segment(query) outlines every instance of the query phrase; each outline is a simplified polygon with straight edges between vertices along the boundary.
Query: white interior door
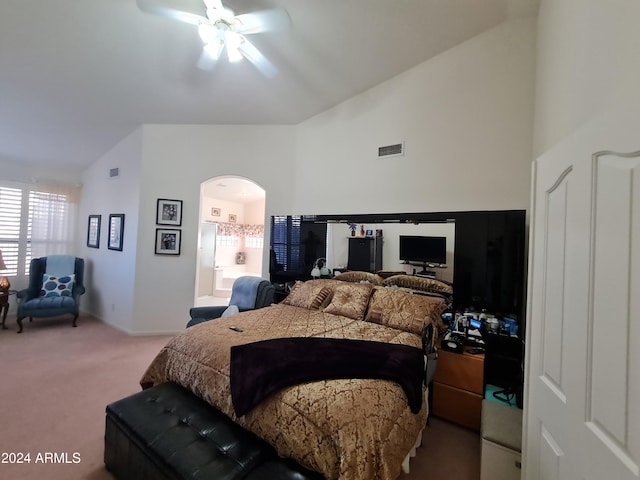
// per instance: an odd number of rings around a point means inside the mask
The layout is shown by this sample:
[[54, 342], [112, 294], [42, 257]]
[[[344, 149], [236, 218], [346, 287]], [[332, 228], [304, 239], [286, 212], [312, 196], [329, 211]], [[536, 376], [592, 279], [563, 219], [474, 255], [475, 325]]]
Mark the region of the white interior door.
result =
[[528, 355], [527, 431], [525, 440], [524, 473], [527, 480], [568, 479], [603, 480], [640, 479], [640, 152], [628, 154], [601, 152], [589, 157], [555, 156], [536, 162], [532, 232], [528, 329]]

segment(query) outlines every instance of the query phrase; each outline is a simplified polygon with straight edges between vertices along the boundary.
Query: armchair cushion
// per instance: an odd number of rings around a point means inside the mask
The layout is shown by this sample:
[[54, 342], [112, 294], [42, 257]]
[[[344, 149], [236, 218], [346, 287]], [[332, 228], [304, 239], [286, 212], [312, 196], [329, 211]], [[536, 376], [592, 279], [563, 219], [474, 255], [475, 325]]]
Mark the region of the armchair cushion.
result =
[[76, 303], [72, 296], [56, 296], [50, 297], [43, 296], [29, 300], [28, 302], [22, 305], [21, 314], [25, 316], [42, 317], [54, 316], [68, 313], [71, 314], [75, 314], [76, 308]]

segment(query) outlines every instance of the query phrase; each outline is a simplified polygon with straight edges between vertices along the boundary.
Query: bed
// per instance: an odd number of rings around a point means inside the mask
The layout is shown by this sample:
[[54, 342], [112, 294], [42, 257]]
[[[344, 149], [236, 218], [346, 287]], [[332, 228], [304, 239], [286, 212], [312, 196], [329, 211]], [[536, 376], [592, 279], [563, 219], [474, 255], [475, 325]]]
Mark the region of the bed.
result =
[[[184, 331], [169, 342], [154, 359], [141, 379], [142, 388], [147, 388], [166, 382], [176, 382], [218, 409], [234, 421], [273, 445], [280, 456], [292, 458], [307, 468], [322, 473], [326, 479], [395, 479], [400, 475], [408, 457], [419, 443], [428, 413], [427, 401], [411, 402], [411, 395], [402, 381], [359, 372], [350, 377], [341, 372], [332, 377], [307, 381], [270, 390], [238, 411], [240, 384], [246, 390], [254, 380], [263, 380], [264, 372], [252, 379], [252, 369], [242, 371], [241, 353], [253, 352], [253, 366], [262, 353], [250, 349], [265, 342], [284, 349], [264, 365], [278, 364], [278, 368], [314, 373], [314, 365], [330, 364], [326, 350], [312, 351], [307, 339], [318, 339], [325, 348], [335, 342], [389, 348], [391, 353], [383, 353], [390, 361], [381, 363], [406, 373], [413, 370], [394, 365], [398, 354], [419, 350], [422, 359], [425, 327], [439, 324], [440, 315], [447, 307], [450, 286], [436, 282], [416, 283], [416, 279], [380, 278], [344, 274], [344, 280], [313, 280], [297, 283], [287, 298], [281, 303], [200, 324]], [[336, 363], [349, 366], [358, 364], [365, 368], [375, 357], [367, 351], [367, 362], [355, 357]], [[420, 370], [420, 399], [425, 399], [424, 370]], [[282, 370], [276, 370], [276, 379], [285, 377]]]

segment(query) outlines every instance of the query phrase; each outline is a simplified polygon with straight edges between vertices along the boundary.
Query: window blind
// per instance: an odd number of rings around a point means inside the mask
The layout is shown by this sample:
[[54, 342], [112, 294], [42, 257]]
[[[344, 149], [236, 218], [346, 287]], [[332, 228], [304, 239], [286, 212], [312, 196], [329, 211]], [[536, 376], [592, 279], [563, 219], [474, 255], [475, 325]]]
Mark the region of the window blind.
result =
[[13, 276], [17, 275], [19, 257], [21, 229], [22, 204], [23, 190], [18, 188], [13, 188], [0, 186], [0, 249], [7, 268], [3, 273], [4, 275]]
[[277, 263], [283, 265], [283, 271], [297, 271], [300, 267], [300, 238], [301, 216], [273, 216], [271, 219], [271, 246], [276, 255]]
[[74, 250], [74, 242], [76, 226], [77, 199], [80, 188], [59, 186], [48, 187], [43, 185], [6, 185], [0, 185], [0, 245], [7, 268], [3, 273], [9, 276], [28, 275], [30, 262], [32, 258], [55, 254], [72, 254]]

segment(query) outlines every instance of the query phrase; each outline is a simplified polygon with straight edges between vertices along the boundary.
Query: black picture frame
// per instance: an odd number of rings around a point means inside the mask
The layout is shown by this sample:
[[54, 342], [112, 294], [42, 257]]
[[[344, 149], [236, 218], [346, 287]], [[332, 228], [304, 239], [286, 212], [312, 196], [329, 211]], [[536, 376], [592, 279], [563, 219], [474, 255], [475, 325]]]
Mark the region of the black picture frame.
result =
[[87, 238], [86, 246], [92, 248], [99, 248], [100, 246], [101, 219], [101, 215], [88, 215]]
[[109, 228], [108, 245], [108, 249], [112, 250], [121, 251], [123, 250], [123, 242], [124, 228], [125, 214], [109, 214]]
[[160, 228], [156, 229], [155, 254], [160, 255], [170, 255], [179, 256], [181, 251], [181, 229], [164, 229]]
[[183, 203], [182, 200], [165, 199], [159, 198], [157, 201], [156, 224], [159, 225], [181, 226], [182, 222], [182, 207]]

